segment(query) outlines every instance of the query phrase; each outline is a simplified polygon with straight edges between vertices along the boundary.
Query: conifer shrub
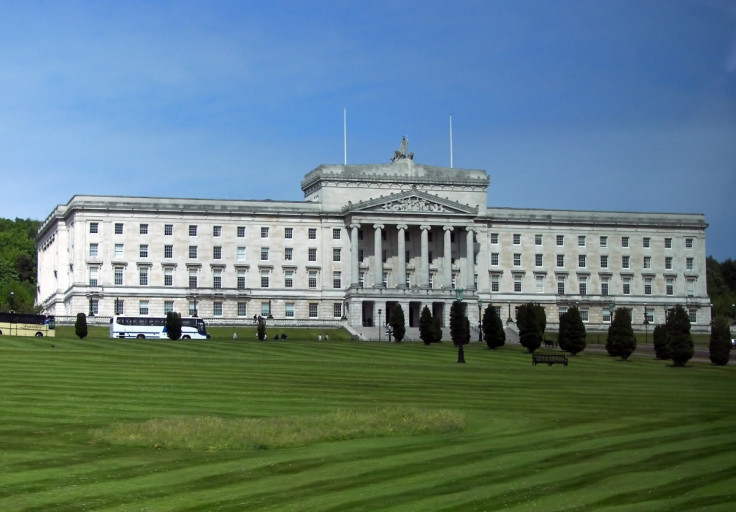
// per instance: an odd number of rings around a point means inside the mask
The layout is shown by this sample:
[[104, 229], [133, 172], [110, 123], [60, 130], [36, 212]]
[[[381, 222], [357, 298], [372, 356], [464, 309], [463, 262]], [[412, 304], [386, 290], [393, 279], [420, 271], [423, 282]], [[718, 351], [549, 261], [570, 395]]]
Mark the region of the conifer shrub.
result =
[[86, 317], [85, 313], [78, 313], [76, 318], [75, 325], [75, 333], [80, 339], [84, 339], [88, 333], [88, 329]]

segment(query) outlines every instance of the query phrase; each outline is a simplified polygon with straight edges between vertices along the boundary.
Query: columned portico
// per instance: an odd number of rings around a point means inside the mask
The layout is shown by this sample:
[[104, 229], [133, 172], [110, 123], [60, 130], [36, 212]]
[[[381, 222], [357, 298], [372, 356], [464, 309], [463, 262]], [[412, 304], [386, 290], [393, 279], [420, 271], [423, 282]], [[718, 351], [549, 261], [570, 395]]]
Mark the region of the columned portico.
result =
[[442, 284], [445, 289], [452, 289], [452, 267], [451, 244], [453, 226], [443, 226], [444, 234], [443, 261], [443, 275]]
[[398, 237], [397, 252], [398, 250], [397, 259], [397, 267], [398, 272], [397, 285], [398, 288], [406, 288], [406, 240], [405, 235], [408, 228], [407, 224], [397, 224]]
[[375, 233], [374, 234], [374, 287], [378, 288], [383, 287], [383, 274], [382, 243], [382, 231], [384, 228], [384, 224], [374, 224]]
[[420, 272], [420, 277], [419, 282], [421, 288], [429, 288], [429, 264], [428, 233], [431, 228], [429, 225], [420, 225], [421, 234]]
[[351, 234], [351, 286], [358, 286], [359, 282], [359, 244], [358, 231], [361, 225], [357, 223], [350, 224]]
[[466, 226], [466, 253], [464, 273], [465, 273], [465, 289], [475, 289], [474, 267], [475, 269], [474, 258], [474, 244], [473, 239], [475, 230], [474, 226]]

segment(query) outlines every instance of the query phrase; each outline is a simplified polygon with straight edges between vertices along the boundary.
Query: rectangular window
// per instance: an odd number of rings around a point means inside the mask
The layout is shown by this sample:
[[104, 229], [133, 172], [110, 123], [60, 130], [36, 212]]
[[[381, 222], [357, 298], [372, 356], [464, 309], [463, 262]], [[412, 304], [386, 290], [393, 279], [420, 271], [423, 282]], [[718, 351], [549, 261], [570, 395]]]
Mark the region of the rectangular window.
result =
[[556, 245], [559, 246], [564, 246], [564, 235], [556, 235]]
[[493, 244], [498, 244], [499, 234], [497, 233], [491, 233], [490, 243]]
[[629, 247], [629, 238], [628, 236], [624, 236], [623, 238], [622, 236], [621, 245], [622, 247], [627, 248]]
[[695, 279], [689, 278], [686, 280], [687, 293], [689, 296], [693, 296], [695, 292]]
[[342, 303], [337, 302], [339, 303], [333, 303], [333, 317], [336, 318], [341, 318], [342, 316]]
[[587, 295], [587, 277], [585, 276], [578, 276], [579, 293], [582, 297], [583, 296]]
[[123, 277], [124, 273], [123, 271], [123, 267], [115, 267], [114, 270], [114, 284], [120, 286], [124, 284]]
[[142, 286], [147, 286], [148, 284], [148, 267], [139, 267], [139, 285]]
[[292, 270], [286, 270], [284, 273], [284, 284], [286, 288], [293, 288], [294, 271]]
[[359, 286], [360, 288], [364, 288], [365, 286], [365, 281], [366, 273], [365, 271], [361, 271], [359, 274]]
[[287, 247], [286, 249], [285, 247], [284, 260], [287, 261], [292, 261], [293, 259], [293, 248]]
[[313, 240], [317, 238], [316, 233], [317, 235], [317, 231], [316, 228], [309, 228], [308, 231], [308, 239]]
[[99, 225], [97, 222], [91, 222], [89, 225], [89, 233], [93, 234], [97, 234], [98, 233]]
[[240, 268], [237, 272], [237, 289], [242, 290], [246, 289], [246, 271]]
[[584, 322], [588, 322], [589, 320], [589, 310], [586, 308], [581, 308], [579, 311], [581, 316], [581, 320]]
[[164, 229], [164, 235], [167, 236], [172, 236], [173, 234], [173, 225], [171, 224], [165, 224]]
[[652, 324], [654, 321], [654, 312], [653, 308], [646, 308], [645, 306], [645, 314], [644, 312], [645, 318], [647, 323]]
[[689, 271], [693, 271], [694, 269], [694, 258], [690, 257], [686, 258], [686, 270]]
[[149, 302], [146, 300], [140, 300], [139, 303], [139, 314], [142, 315], [148, 315], [149, 313]]
[[581, 268], [585, 268], [586, 266], [586, 255], [578, 255], [578, 267]]
[[651, 269], [651, 257], [649, 256], [645, 256], [643, 259], [643, 268], [646, 269]]
[[585, 247], [586, 243], [586, 238], [584, 235], [580, 235], [579, 237], [578, 235], [578, 246], [581, 247]]
[[667, 278], [666, 281], [666, 295], [670, 296], [674, 295], [674, 279], [672, 278]]
[[285, 303], [285, 317], [288, 318], [293, 318], [295, 315], [295, 307], [294, 303]]
[[98, 286], [98, 268], [96, 267], [90, 267], [89, 270], [89, 286]]
[[216, 226], [218, 225], [214, 226], [213, 227], [213, 237], [221, 237], [222, 233], [222, 226]]
[[383, 288], [387, 288], [388, 286], [388, 272], [383, 272], [382, 279], [382, 284]]
[[190, 300], [188, 305], [189, 315], [190, 316], [196, 317], [198, 313], [197, 309], [197, 305], [196, 301], [192, 300]]
[[513, 244], [516, 245], [520, 245], [521, 243], [521, 235], [519, 234], [513, 234]]
[[194, 289], [196, 289], [198, 285], [198, 273], [197, 269], [189, 269], [189, 288]]
[[168, 300], [164, 302], [164, 314], [168, 314], [169, 313], [174, 312], [174, 301]]
[[333, 262], [340, 262], [341, 260], [341, 249], [337, 248], [333, 248]]
[[557, 279], [557, 294], [560, 295], [564, 295], [565, 293], [565, 277], [563, 276], [558, 276]]
[[604, 323], [610, 323], [612, 319], [613, 313], [612, 309], [610, 307], [608, 308], [604, 308], [602, 312], [602, 319]]
[[514, 253], [513, 256], [513, 265], [516, 266], [521, 266], [521, 254], [519, 253]]
[[167, 267], [165, 268], [164, 269], [164, 285], [167, 286], [173, 286], [173, 270], [171, 267]]
[[148, 224], [140, 224], [139, 227], [139, 234], [142, 235], [147, 235], [148, 233]]
[[309, 271], [308, 274], [308, 287], [311, 288], [317, 288], [317, 271]]
[[601, 255], [600, 258], [600, 264], [601, 268], [608, 268], [608, 256], [604, 255]]
[[317, 260], [317, 249], [315, 248], [309, 248], [308, 251], [308, 261], [311, 262], [316, 262]]
[[647, 295], [652, 295], [652, 278], [645, 278], [644, 281], [644, 294]]
[[622, 268], [625, 269], [629, 269], [630, 267], [630, 256], [622, 256]]
[[237, 226], [236, 230], [236, 234], [238, 238], [244, 238], [245, 236], [245, 230], [246, 230], [245, 226]]
[[685, 247], [688, 249], [692, 249], [693, 247], [693, 238], [686, 238], [685, 241]]
[[269, 288], [270, 286], [270, 271], [268, 270], [261, 270], [260, 275], [260, 279], [261, 283], [260, 284], [261, 288]]
[[499, 292], [500, 290], [500, 276], [494, 273], [491, 277], [491, 291], [494, 292]]
[[430, 273], [429, 278], [429, 288], [432, 289], [434, 288], [434, 281], [435, 273]]
[[672, 266], [673, 258], [671, 257], [665, 257], [665, 269], [668, 270], [672, 270]]
[[601, 295], [604, 296], [608, 296], [609, 294], [609, 279], [606, 277], [601, 280]]
[[220, 269], [213, 269], [213, 288], [216, 289], [221, 289], [222, 287], [222, 270]]
[[544, 291], [544, 276], [542, 275], [536, 275], [535, 278], [535, 283], [536, 293], [543, 293]]
[[245, 261], [246, 259], [246, 247], [244, 246], [240, 246], [236, 248], [236, 257], [237, 261]]
[[499, 253], [491, 253], [491, 265], [496, 266], [500, 265], [499, 264]]
[[557, 254], [556, 257], [556, 266], [562, 268], [560, 267], [564, 267], [564, 255], [562, 254]]
[[672, 247], [672, 238], [668, 237], [667, 236], [664, 240], [664, 247], [667, 249], [671, 249]]
[[89, 257], [93, 259], [98, 257], [98, 244], [96, 243], [90, 243], [89, 246]]
[[198, 247], [196, 246], [189, 246], [188, 250], [188, 254], [190, 259], [196, 259], [198, 255]]
[[214, 246], [213, 249], [213, 258], [214, 260], [218, 260], [222, 259], [222, 247], [220, 246]]
[[333, 228], [332, 232], [332, 236], [333, 240], [340, 240], [341, 238], [341, 229], [337, 228]]
[[247, 303], [245, 302], [238, 302], [237, 305], [237, 316], [242, 317], [246, 317], [247, 315]]
[[644, 237], [642, 241], [643, 247], [644, 248], [650, 248], [650, 244], [651, 238], [649, 237]]
[[689, 320], [691, 324], [696, 324], [697, 322], [697, 310], [693, 309], [691, 309], [688, 311], [689, 315]]
[[514, 277], [514, 292], [520, 293], [522, 290], [522, 277], [524, 277], [520, 274], [515, 274]]
[[173, 245], [165, 245], [164, 248], [164, 258], [168, 259], [173, 258]]
[[318, 318], [318, 303], [309, 303], [309, 318]]
[[287, 239], [292, 239], [293, 237], [293, 228], [291, 227], [288, 227], [284, 228], [284, 238]]
[[260, 254], [260, 260], [263, 261], [268, 261], [269, 257], [269, 248], [267, 247], [261, 247]]
[[333, 289], [337, 289], [341, 288], [341, 272], [334, 272], [333, 275]]
[[363, 249], [359, 249], [358, 252], [358, 258], [359, 262], [363, 262], [364, 260], [364, 253]]
[[223, 303], [220, 301], [214, 301], [213, 304], [213, 316], [219, 317], [218, 316], [223, 316]]
[[623, 294], [626, 295], [630, 295], [631, 293], [631, 278], [629, 277], [624, 277], [623, 280]]
[[266, 239], [269, 238], [269, 227], [261, 227], [260, 230], [260, 236], [262, 239]]
[[146, 244], [140, 244], [139, 247], [139, 257], [142, 258], [148, 258], [148, 245]]
[[189, 224], [188, 229], [189, 236], [193, 236], [191, 237], [197, 236], [198, 226], [196, 225], [190, 225]]
[[608, 245], [608, 237], [606, 236], [600, 236], [600, 241], [599, 241], [601, 249], [602, 248], [606, 248]]
[[115, 223], [114, 228], [114, 233], [117, 234], [123, 234], [123, 223]]
[[123, 244], [115, 244], [114, 248], [114, 252], [115, 258], [122, 259], [124, 254], [124, 248]]
[[543, 254], [535, 254], [535, 266], [538, 267], [542, 267], [543, 265]]
[[540, 246], [542, 245], [542, 235], [540, 234], [535, 234], [535, 245]]

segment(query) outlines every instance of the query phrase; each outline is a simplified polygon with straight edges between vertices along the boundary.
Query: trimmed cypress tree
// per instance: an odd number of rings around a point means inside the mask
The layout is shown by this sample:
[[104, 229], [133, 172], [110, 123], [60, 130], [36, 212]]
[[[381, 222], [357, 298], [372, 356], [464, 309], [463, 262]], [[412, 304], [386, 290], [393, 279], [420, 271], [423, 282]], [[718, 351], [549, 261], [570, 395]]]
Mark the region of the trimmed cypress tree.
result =
[[435, 341], [433, 317], [428, 307], [426, 305], [422, 310], [419, 321], [419, 327], [420, 337], [425, 344], [425, 345], [429, 345]]
[[718, 317], [711, 327], [711, 333], [709, 347], [709, 352], [711, 363], [718, 365], [725, 365], [729, 362], [731, 346], [730, 330], [728, 322]]
[[559, 345], [562, 350], [569, 352], [574, 355], [584, 350], [586, 346], [586, 331], [578, 307], [571, 307], [560, 319], [560, 332], [558, 338]]
[[465, 325], [464, 320], [465, 316], [462, 310], [462, 304], [458, 301], [453, 301], [450, 310], [450, 336], [455, 346], [460, 346], [466, 343]]
[[397, 304], [392, 307], [391, 312], [389, 323], [392, 328], [394, 338], [396, 342], [401, 342], [405, 335], [406, 331], [405, 322], [405, 318], [403, 310], [401, 305]]
[[258, 340], [263, 341], [267, 340], [266, 339], [266, 319], [261, 316], [258, 317], [257, 332], [257, 336]]
[[520, 344], [526, 348], [531, 354], [540, 347], [542, 342], [542, 331], [540, 331], [539, 314], [536, 310], [538, 306], [530, 303], [519, 306], [517, 313], [517, 324], [519, 331]]
[[84, 339], [88, 333], [88, 328], [86, 319], [86, 315], [83, 313], [78, 313], [76, 317], [75, 326], [75, 333], [80, 339]]
[[678, 304], [669, 314], [667, 320], [667, 340], [671, 353], [671, 358], [675, 366], [684, 366], [692, 357], [694, 353], [693, 341], [690, 332], [690, 322], [688, 312]]
[[442, 329], [442, 322], [440, 317], [436, 316], [432, 316], [431, 333], [433, 343], [440, 343], [442, 339], [443, 334]]
[[667, 332], [666, 325], [660, 324], [655, 326], [653, 333], [653, 343], [656, 359], [667, 360], [671, 358], [671, 352], [667, 340]]
[[167, 337], [172, 340], [177, 340], [181, 338], [182, 332], [182, 322], [181, 315], [176, 312], [168, 312], [166, 318], [166, 327]]
[[504, 345], [506, 337], [502, 319], [497, 315], [495, 307], [490, 305], [486, 307], [483, 315], [482, 324], [483, 335], [489, 349], [494, 349]]
[[629, 309], [625, 308], [616, 308], [613, 320], [609, 327], [606, 347], [610, 355], [617, 357], [621, 357], [622, 360], [626, 361], [636, 348], [636, 341], [631, 324], [631, 313]]

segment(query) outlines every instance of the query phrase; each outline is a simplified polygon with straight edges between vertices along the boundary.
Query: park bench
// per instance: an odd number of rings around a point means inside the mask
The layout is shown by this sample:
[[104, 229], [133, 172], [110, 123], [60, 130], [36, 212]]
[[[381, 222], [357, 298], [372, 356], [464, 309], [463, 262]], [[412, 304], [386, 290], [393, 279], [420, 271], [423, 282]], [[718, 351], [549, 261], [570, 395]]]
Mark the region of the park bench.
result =
[[556, 363], [564, 364], [566, 367], [568, 364], [568, 360], [566, 354], [542, 354], [532, 353], [532, 361], [533, 365], [540, 363], [545, 364], [545, 363], [549, 366]]

